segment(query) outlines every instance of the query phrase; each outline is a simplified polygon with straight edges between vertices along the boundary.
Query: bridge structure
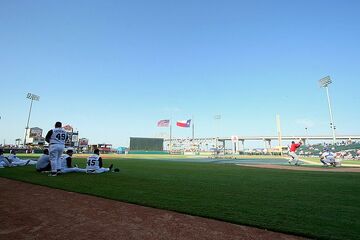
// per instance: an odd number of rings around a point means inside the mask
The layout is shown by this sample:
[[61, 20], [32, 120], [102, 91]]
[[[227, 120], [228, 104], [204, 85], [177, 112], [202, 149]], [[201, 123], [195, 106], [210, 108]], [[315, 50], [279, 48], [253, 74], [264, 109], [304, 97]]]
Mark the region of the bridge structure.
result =
[[[241, 142], [243, 152], [245, 148], [245, 141], [263, 141], [266, 149], [272, 148], [271, 141], [279, 141], [279, 136], [269, 136], [263, 135], [265, 136], [242, 136], [220, 137], [216, 137], [194, 138], [184, 138], [164, 139], [165, 143], [176, 142], [181, 142], [188, 141], [197, 143], [201, 142], [212, 143], [217, 147], [222, 145], [222, 148], [225, 149], [225, 144], [228, 140], [232, 142], [232, 148], [234, 152], [241, 151], [239, 146]], [[333, 140], [333, 136], [323, 135], [310, 135], [306, 136], [302, 135], [292, 135], [290, 136], [281, 136], [281, 141], [289, 141], [289, 143], [292, 141], [302, 140], [304, 144], [311, 140], [325, 141], [329, 141]], [[337, 135], [335, 139], [342, 141], [360, 141], [360, 135]]]
[[[234, 141], [234, 137], [226, 138], [220, 138], [219, 141], [223, 142], [224, 146], [225, 145], [225, 141], [230, 141], [234, 142], [235, 149], [239, 149], [239, 142], [243, 143], [242, 144], [242, 148], [244, 151], [244, 142], [250, 140], [263, 141], [266, 149], [267, 148], [268, 149], [272, 147], [271, 145], [271, 141], [279, 141], [279, 136], [243, 136], [245, 137], [240, 136], [235, 136], [237, 137], [237, 141], [236, 142], [236, 137]], [[301, 135], [299, 136], [293, 135], [295, 136], [281, 136], [281, 141], [294, 141], [301, 140], [304, 144], [308, 141], [310, 140], [327, 141], [333, 140], [333, 136], [319, 135], [305, 136]], [[336, 136], [337, 141], [338, 140], [345, 141], [355, 141], [360, 140], [360, 135], [340, 135]]]

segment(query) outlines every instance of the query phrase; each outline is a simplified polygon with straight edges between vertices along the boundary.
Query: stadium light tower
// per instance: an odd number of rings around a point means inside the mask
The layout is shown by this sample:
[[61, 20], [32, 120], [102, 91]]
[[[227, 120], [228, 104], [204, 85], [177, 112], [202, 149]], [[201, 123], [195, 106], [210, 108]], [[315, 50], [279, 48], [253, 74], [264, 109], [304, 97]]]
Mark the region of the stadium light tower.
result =
[[32, 105], [34, 100], [39, 102], [40, 96], [34, 95], [36, 94], [28, 93], [27, 96], [27, 98], [31, 100], [31, 102], [29, 112], [27, 123], [25, 130], [24, 144], [24, 148], [26, 144], [26, 138], [29, 127], [30, 115], [31, 115]]
[[333, 143], [335, 146], [336, 139], [335, 130], [336, 128], [334, 124], [333, 116], [331, 107], [331, 103], [329, 94], [328, 85], [332, 83], [332, 82], [329, 76], [328, 76], [319, 80], [320, 86], [326, 89], [326, 91], [328, 103], [330, 118], [330, 127], [332, 130], [333, 139]]
[[215, 140], [215, 147], [217, 151], [218, 145], [218, 140], [220, 136], [220, 124], [221, 116], [222, 115], [218, 114], [214, 116], [215, 122], [219, 123], [217, 125], [217, 130]]

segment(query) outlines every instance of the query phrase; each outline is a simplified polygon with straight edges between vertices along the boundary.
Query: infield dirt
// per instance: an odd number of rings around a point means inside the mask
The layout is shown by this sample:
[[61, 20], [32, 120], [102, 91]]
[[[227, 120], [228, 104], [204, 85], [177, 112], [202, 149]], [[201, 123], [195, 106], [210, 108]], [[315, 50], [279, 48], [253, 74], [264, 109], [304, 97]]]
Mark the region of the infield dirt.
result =
[[245, 240], [256, 239], [268, 240], [273, 239], [285, 240], [296, 239], [305, 239], [300, 237], [239, 225], [157, 209], [130, 204], [87, 195], [64, 191], [26, 183], [0, 178], [0, 239], [71, 239], [75, 240], [86, 239], [137, 239], [141, 240], [176, 239], [186, 240], [199, 239], [217, 240], [222, 239], [241, 239]]

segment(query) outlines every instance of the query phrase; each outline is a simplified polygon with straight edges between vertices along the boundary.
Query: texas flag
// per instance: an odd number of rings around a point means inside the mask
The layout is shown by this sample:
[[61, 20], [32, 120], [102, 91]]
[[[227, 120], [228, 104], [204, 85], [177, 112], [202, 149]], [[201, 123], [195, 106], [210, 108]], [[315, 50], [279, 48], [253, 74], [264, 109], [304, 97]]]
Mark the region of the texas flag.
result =
[[190, 125], [191, 119], [187, 120], [177, 121], [176, 125], [179, 127], [183, 127], [186, 128], [190, 127]]

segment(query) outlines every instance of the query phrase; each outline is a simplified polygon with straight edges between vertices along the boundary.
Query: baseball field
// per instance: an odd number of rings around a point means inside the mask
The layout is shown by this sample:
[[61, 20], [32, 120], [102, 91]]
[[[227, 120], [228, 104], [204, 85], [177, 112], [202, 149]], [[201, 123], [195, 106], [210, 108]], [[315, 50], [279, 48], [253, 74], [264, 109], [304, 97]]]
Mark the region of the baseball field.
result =
[[[33, 166], [0, 169], [0, 177], [81, 193], [92, 195], [114, 200], [162, 209], [244, 225], [253, 226], [264, 229], [318, 239], [359, 239], [360, 233], [360, 189], [358, 185], [360, 181], [360, 173], [354, 172], [342, 172], [312, 171], [256, 168], [231, 164], [218, 164], [200, 159], [191, 161], [179, 161], [151, 156], [133, 156], [128, 158], [107, 158], [103, 160], [106, 167], [113, 162], [115, 168], [120, 168], [120, 173], [113, 172], [96, 175], [73, 173], [50, 178], [45, 174], [36, 173]], [[73, 160], [81, 167], [85, 167], [85, 156], [79, 156]]]

